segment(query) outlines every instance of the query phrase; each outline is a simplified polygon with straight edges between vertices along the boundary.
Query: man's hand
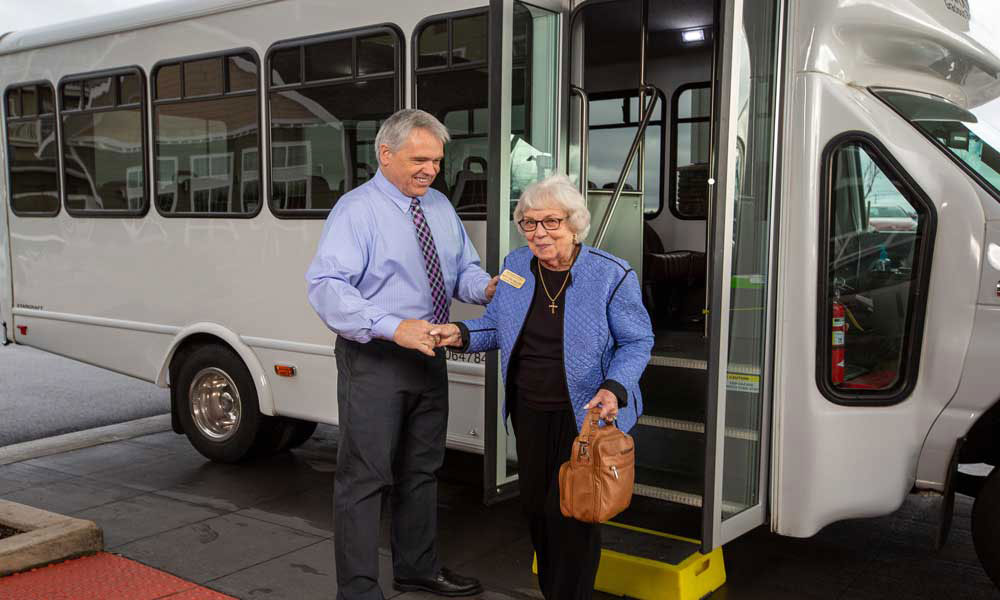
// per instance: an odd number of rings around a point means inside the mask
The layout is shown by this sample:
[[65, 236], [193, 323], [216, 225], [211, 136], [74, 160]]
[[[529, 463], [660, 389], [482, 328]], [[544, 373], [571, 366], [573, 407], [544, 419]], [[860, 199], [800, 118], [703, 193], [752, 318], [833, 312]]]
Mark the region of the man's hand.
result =
[[486, 287], [485, 292], [487, 303], [491, 301], [496, 291], [499, 280], [499, 276], [494, 276], [490, 281]]
[[429, 334], [438, 338], [437, 346], [462, 346], [462, 341], [461, 332], [458, 326], [454, 324], [435, 325]]
[[585, 407], [588, 411], [597, 406], [601, 406], [600, 418], [607, 423], [616, 418], [618, 411], [618, 401], [616, 396], [610, 391], [605, 389], [600, 389], [594, 397]]
[[432, 328], [439, 327], [424, 320], [408, 319], [401, 322], [394, 333], [393, 340], [396, 344], [402, 347], [417, 350], [429, 356], [435, 356], [434, 348], [437, 346], [437, 338], [431, 334]]

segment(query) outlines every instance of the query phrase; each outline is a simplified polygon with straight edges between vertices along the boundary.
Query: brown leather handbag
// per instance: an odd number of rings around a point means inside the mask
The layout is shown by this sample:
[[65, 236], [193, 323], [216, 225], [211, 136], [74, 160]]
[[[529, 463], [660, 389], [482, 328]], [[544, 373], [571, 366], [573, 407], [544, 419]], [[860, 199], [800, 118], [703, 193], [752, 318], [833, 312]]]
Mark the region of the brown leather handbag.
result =
[[589, 412], [585, 419], [582, 430], [574, 441], [569, 461], [560, 466], [559, 477], [560, 507], [563, 515], [585, 522], [598, 523], [606, 521], [623, 511], [630, 504], [634, 485], [635, 461], [634, 440], [611, 423], [598, 427], [600, 408], [596, 407]]

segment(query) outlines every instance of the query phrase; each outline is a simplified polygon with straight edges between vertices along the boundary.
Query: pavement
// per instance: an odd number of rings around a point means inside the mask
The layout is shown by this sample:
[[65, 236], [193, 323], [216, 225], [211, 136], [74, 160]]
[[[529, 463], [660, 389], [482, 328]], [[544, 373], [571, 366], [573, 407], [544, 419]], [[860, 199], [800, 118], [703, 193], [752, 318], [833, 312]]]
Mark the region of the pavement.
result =
[[0, 346], [0, 448], [12, 444], [118, 423], [169, 412], [169, 390], [158, 387], [154, 384], [21, 345]]
[[[332, 501], [333, 473], [336, 467], [336, 427], [321, 426], [312, 440], [299, 449], [245, 465], [219, 465], [204, 460], [183, 437], [166, 431], [53, 454], [0, 466], [0, 498], [99, 523], [104, 532], [105, 547], [110, 556], [137, 562], [205, 589], [205, 599], [219, 594], [242, 599], [333, 599], [336, 594]], [[1000, 600], [1000, 594], [979, 566], [968, 531], [972, 500], [958, 496], [953, 528], [947, 544], [938, 552], [933, 545], [938, 498], [913, 496], [893, 516], [836, 523], [807, 540], [778, 537], [761, 528], [725, 546], [728, 581], [711, 599], [925, 599]], [[481, 597], [490, 600], [541, 598], [531, 571], [532, 550], [516, 499], [488, 507], [481, 504], [481, 457], [449, 451], [441, 477], [439, 496], [439, 546], [444, 565], [481, 579], [486, 590]], [[392, 588], [387, 521], [380, 532], [382, 590], [392, 600], [430, 600], [429, 594], [395, 592]], [[0, 580], [0, 600], [26, 598], [12, 594], [21, 574]], [[58, 571], [32, 571], [40, 579]]]

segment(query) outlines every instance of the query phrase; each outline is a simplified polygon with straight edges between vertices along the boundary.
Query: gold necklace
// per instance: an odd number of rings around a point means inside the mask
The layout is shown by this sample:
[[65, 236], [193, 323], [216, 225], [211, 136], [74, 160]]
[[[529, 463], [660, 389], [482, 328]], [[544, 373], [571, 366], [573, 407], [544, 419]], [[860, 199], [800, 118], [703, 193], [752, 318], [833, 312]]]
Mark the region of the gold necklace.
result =
[[[569, 278], [569, 271], [568, 269], [562, 284], [557, 292], [554, 296], [548, 292], [543, 275], [542, 276], [540, 261], [535, 260], [539, 279], [541, 282], [544, 292], [550, 301], [549, 308], [554, 316], [558, 306], [555, 302], [564, 290]], [[571, 262], [571, 266], [575, 261], [576, 255], [579, 250], [579, 246], [574, 251], [573, 261]]]

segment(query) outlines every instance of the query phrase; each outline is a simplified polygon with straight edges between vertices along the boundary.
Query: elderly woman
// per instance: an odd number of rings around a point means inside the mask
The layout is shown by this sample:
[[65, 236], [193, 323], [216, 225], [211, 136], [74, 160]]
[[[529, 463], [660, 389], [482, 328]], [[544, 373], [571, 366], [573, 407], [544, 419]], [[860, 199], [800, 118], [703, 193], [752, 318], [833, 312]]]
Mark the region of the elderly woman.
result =
[[589, 230], [590, 215], [583, 197], [565, 176], [552, 176], [525, 189], [513, 215], [529, 246], [516, 249], [506, 257], [496, 295], [482, 318], [438, 327], [442, 345], [460, 346], [467, 353], [500, 348], [506, 392], [504, 415], [510, 414], [516, 436], [521, 497], [537, 559], [540, 589], [547, 600], [591, 598], [600, 558], [599, 526], [564, 517], [559, 509], [558, 467], [569, 459], [572, 444], [589, 409], [600, 406], [602, 420], [617, 419], [619, 428], [627, 431], [635, 424], [642, 409], [638, 381], [649, 359], [654, 340], [650, 320], [642, 302], [638, 278], [626, 261], [581, 243]]

